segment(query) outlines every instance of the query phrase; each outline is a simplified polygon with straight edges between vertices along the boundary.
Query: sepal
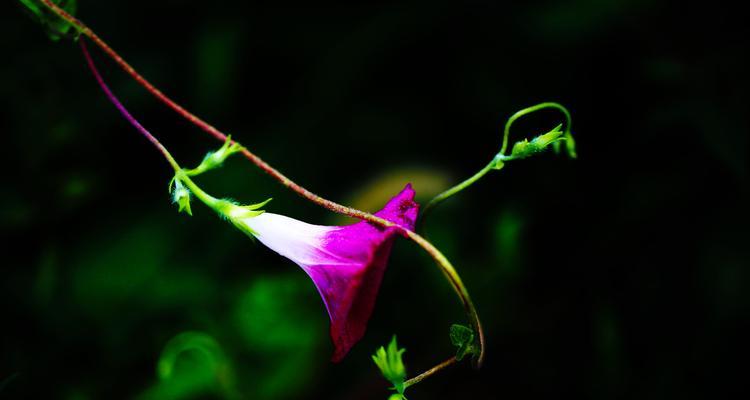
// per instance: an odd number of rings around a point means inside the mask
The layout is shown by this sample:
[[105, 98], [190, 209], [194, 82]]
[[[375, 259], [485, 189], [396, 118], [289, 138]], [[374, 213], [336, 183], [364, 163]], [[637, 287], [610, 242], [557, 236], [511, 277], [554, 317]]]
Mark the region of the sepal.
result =
[[250, 228], [246, 220], [252, 218], [256, 217], [264, 213], [266, 211], [260, 209], [272, 200], [272, 197], [262, 202], [248, 205], [240, 205], [231, 200], [224, 199], [218, 200], [215, 209], [220, 215], [228, 220], [239, 229], [252, 238], [257, 237], [257, 232]]

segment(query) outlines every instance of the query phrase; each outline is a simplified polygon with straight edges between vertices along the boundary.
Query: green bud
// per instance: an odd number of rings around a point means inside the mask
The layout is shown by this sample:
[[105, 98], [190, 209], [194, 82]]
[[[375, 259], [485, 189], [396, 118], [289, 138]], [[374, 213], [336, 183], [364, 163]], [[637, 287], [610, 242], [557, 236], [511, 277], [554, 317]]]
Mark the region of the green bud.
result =
[[227, 136], [227, 139], [220, 149], [214, 152], [207, 153], [199, 166], [193, 169], [184, 171], [189, 176], [195, 176], [216, 168], [220, 167], [228, 157], [236, 153], [241, 152], [244, 148], [239, 143], [231, 141], [231, 136]]
[[399, 349], [397, 343], [395, 334], [388, 345], [387, 350], [383, 347], [378, 348], [372, 358], [384, 377], [393, 384], [398, 393], [402, 395], [404, 391], [404, 381], [406, 377], [406, 370], [402, 360], [402, 355], [406, 349]]
[[549, 145], [565, 139], [561, 137], [564, 133], [561, 129], [562, 125], [558, 125], [552, 130], [529, 141], [525, 139], [514, 144], [511, 153], [510, 158], [515, 159], [522, 159], [543, 151]]
[[179, 207], [178, 212], [185, 212], [192, 217], [192, 213], [190, 203], [190, 192], [176, 176], [170, 183], [170, 190], [172, 194], [174, 203], [178, 204]]

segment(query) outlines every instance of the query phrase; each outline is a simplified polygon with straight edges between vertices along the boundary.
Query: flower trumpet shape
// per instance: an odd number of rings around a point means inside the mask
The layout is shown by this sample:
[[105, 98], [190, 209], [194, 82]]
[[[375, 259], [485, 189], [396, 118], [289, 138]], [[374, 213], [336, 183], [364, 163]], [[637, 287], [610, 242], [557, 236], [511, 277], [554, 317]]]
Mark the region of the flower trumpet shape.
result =
[[[310, 224], [277, 214], [264, 213], [256, 216], [236, 219], [235, 224], [242, 225], [262, 243], [274, 251], [299, 265], [312, 279], [324, 302], [331, 320], [330, 333], [335, 349], [331, 361], [338, 362], [343, 358], [354, 344], [362, 338], [373, 309], [376, 297], [396, 233], [398, 228], [383, 228], [364, 221], [346, 226], [323, 226]], [[375, 215], [412, 230], [418, 213], [418, 205], [414, 200], [414, 190], [408, 185]]]

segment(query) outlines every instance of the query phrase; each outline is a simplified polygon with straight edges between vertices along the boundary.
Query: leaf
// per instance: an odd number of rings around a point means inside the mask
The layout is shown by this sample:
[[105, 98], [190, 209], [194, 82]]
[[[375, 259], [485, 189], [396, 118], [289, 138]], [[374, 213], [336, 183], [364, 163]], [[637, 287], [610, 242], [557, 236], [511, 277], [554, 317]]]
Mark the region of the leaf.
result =
[[[67, 21], [61, 18], [39, 0], [18, 0], [26, 9], [30, 15], [34, 19], [43, 26], [47, 34], [52, 41], [57, 41], [64, 37], [70, 37], [77, 38], [78, 33], [74, 26]], [[77, 4], [76, 0], [51, 0], [70, 15], [75, 15], [77, 8]]]
[[32, 13], [38, 17], [42, 17], [42, 12], [38, 6], [37, 5], [38, 1], [28, 0], [19, 0], [22, 4], [28, 8], [31, 12]]
[[457, 324], [453, 324], [450, 329], [450, 338], [453, 345], [457, 347], [456, 359], [460, 361], [467, 355], [476, 353], [476, 347], [474, 344], [475, 335], [472, 329], [462, 325]]

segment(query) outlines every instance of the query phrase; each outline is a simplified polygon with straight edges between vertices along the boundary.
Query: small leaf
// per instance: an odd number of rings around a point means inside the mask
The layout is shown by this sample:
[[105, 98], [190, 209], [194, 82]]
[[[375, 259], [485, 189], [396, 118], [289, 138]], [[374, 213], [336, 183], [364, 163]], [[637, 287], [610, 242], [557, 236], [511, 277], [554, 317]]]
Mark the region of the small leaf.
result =
[[388, 345], [387, 350], [383, 347], [378, 348], [372, 358], [384, 377], [393, 384], [395, 389], [402, 396], [405, 389], [404, 385], [404, 381], [406, 377], [406, 370], [402, 360], [402, 355], [406, 349], [399, 349], [397, 343], [395, 334]]
[[473, 354], [477, 351], [474, 345], [474, 340], [475, 336], [472, 329], [462, 325], [457, 324], [453, 324], [450, 329], [450, 338], [453, 345], [457, 347], [456, 360], [461, 361], [467, 354]]

